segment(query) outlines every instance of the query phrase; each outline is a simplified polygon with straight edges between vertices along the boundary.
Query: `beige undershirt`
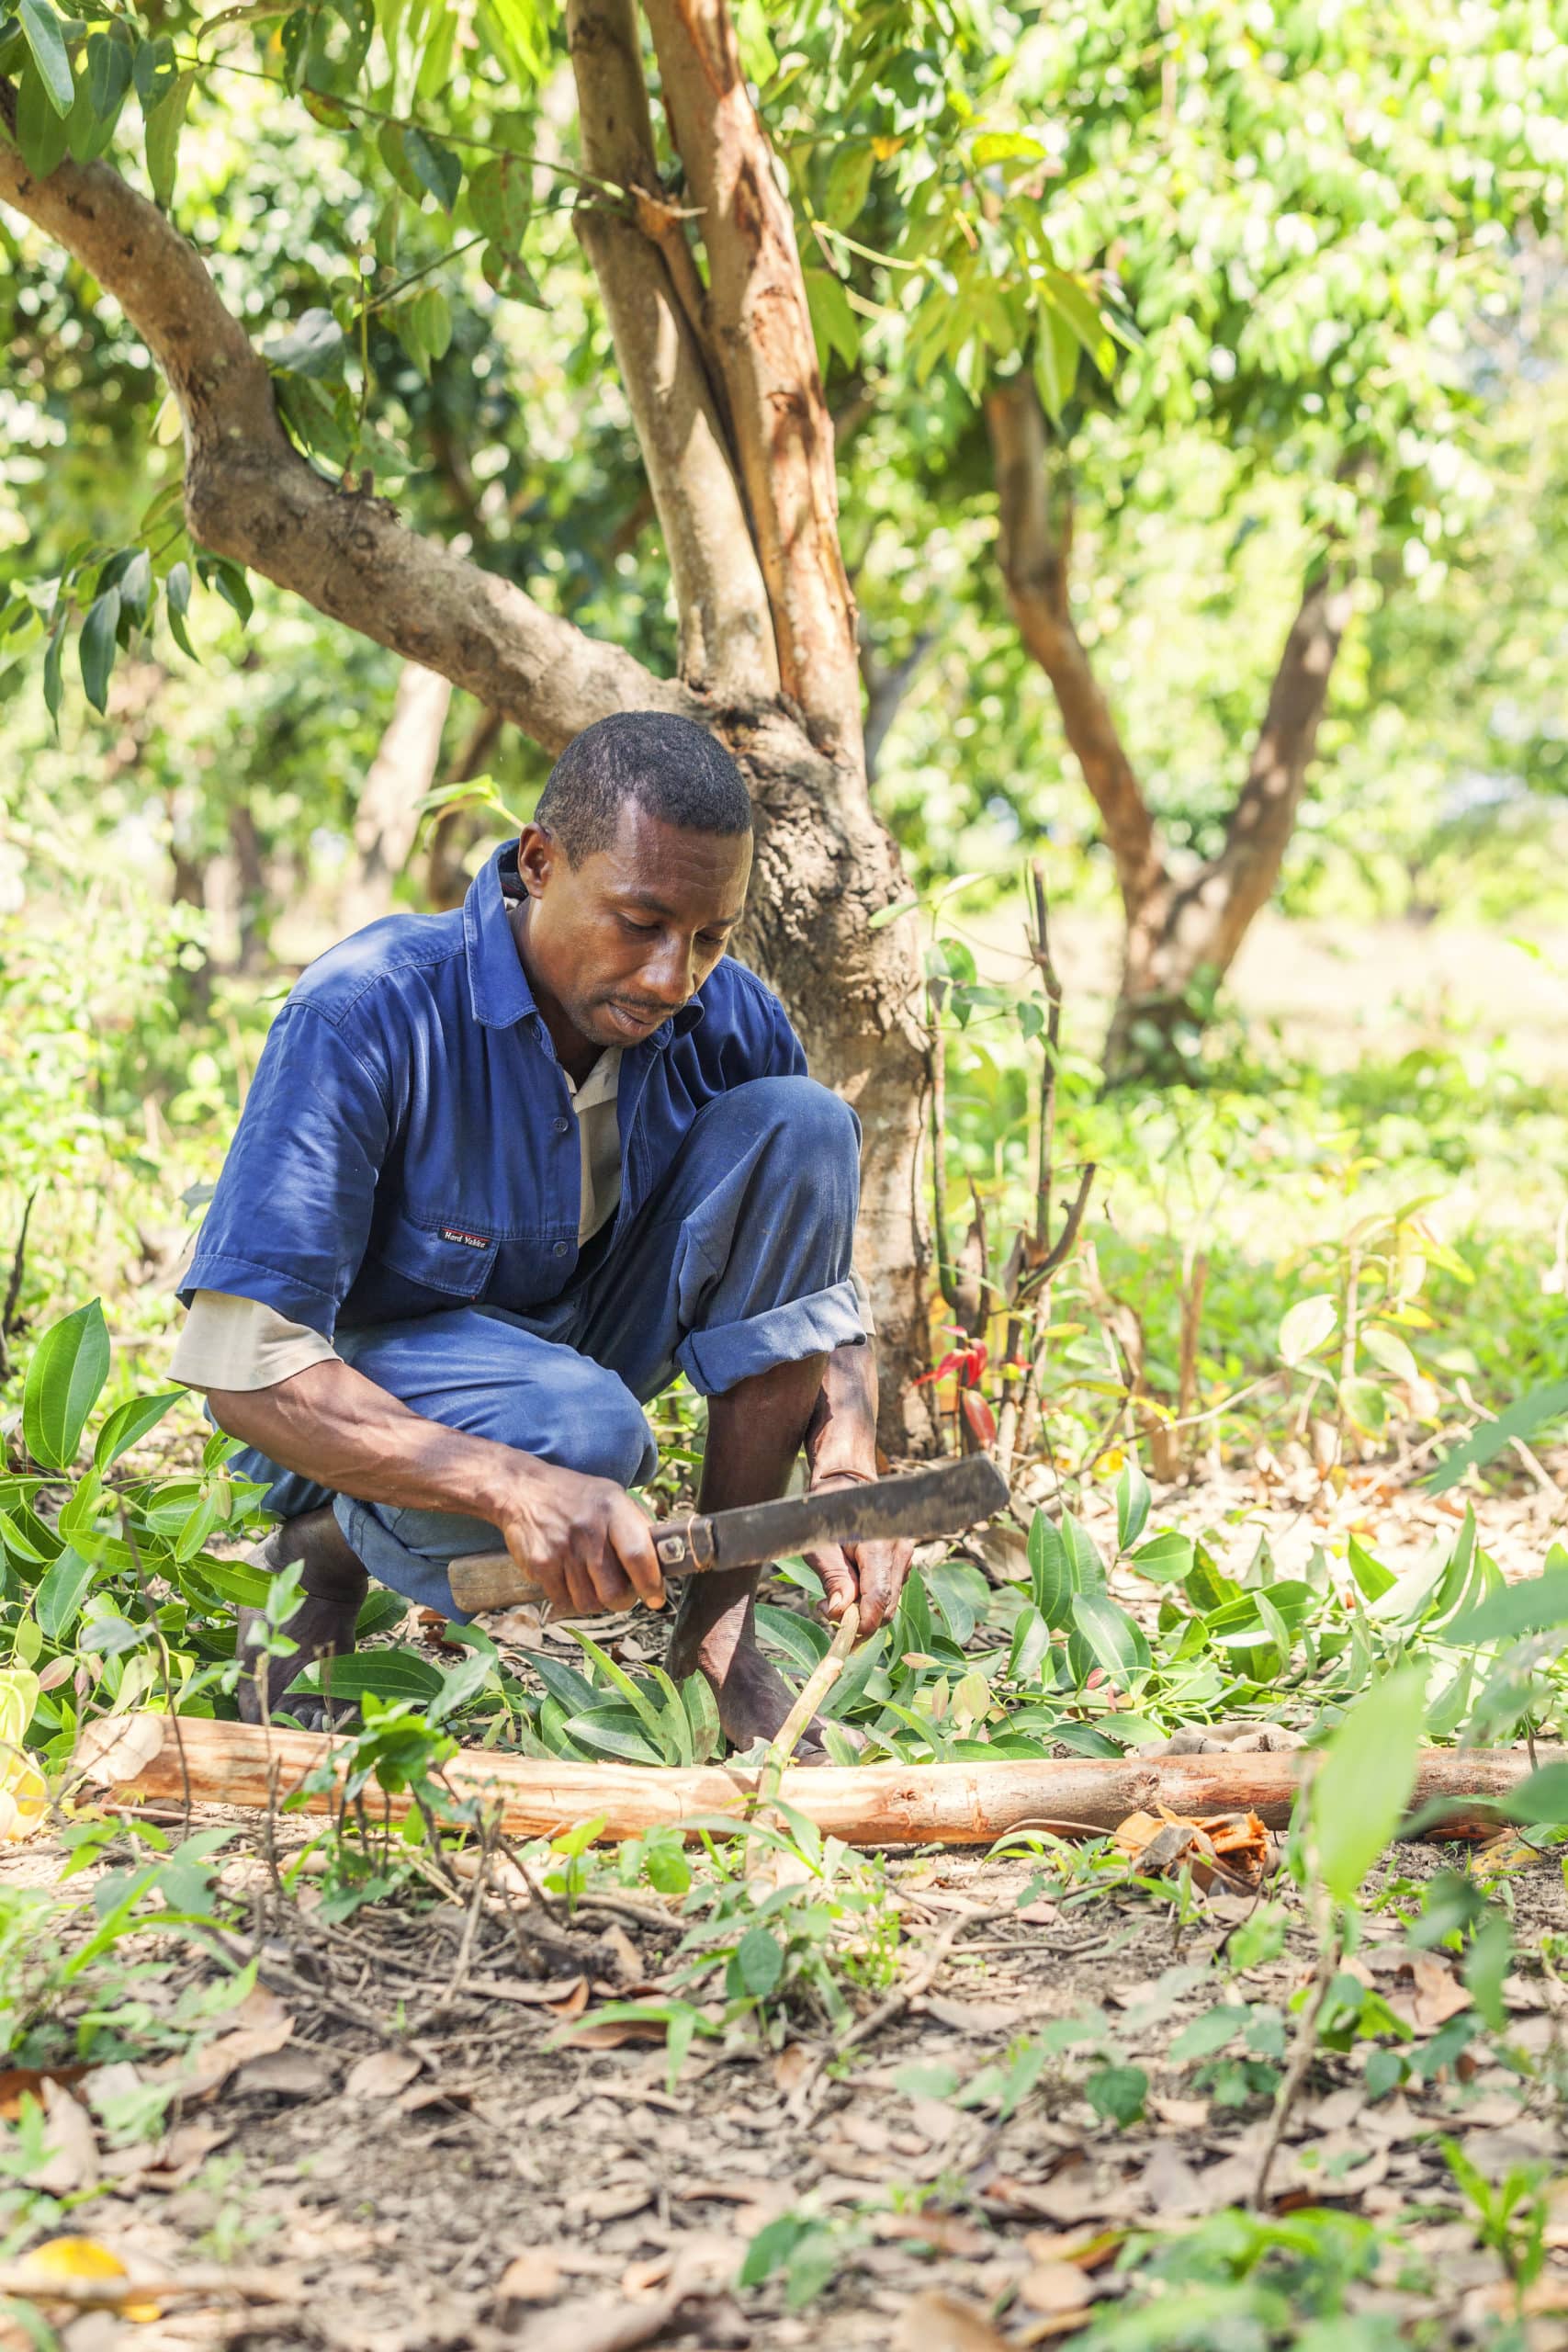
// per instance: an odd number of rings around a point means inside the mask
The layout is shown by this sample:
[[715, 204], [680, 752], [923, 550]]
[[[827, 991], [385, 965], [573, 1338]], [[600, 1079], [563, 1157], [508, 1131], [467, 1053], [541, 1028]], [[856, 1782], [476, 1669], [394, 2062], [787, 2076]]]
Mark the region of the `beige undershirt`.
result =
[[[250, 1391], [269, 1387], [336, 1353], [330, 1341], [308, 1327], [292, 1321], [261, 1301], [202, 1289], [194, 1297], [170, 1367], [172, 1378], [192, 1388]], [[621, 1155], [616, 1097], [623, 1048], [608, 1047], [579, 1086], [563, 1072], [578, 1123], [580, 1151], [580, 1248], [607, 1223], [618, 1206], [621, 1186]]]

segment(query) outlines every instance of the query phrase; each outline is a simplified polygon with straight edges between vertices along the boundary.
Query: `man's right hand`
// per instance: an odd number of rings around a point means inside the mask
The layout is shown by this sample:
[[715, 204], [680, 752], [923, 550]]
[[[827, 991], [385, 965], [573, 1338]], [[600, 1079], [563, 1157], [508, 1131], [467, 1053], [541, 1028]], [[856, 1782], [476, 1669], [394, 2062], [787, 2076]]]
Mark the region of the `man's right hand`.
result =
[[640, 1598], [649, 1608], [662, 1605], [664, 1587], [649, 1523], [625, 1490], [611, 1481], [533, 1460], [503, 1498], [496, 1521], [513, 1560], [557, 1605], [581, 1614], [621, 1611]]

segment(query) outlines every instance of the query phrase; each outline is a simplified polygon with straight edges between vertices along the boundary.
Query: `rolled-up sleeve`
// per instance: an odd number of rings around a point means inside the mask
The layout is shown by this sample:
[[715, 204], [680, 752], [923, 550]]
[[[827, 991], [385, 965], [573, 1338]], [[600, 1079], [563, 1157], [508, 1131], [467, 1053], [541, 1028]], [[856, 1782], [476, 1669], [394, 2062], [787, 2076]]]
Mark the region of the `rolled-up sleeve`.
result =
[[193, 1256], [182, 1272], [177, 1295], [187, 1306], [199, 1290], [261, 1301], [279, 1315], [332, 1340], [339, 1309], [359, 1269], [368, 1242], [377, 1180], [387, 1153], [391, 1126], [389, 1089], [331, 1018], [305, 999], [286, 1004], [270, 1032]]

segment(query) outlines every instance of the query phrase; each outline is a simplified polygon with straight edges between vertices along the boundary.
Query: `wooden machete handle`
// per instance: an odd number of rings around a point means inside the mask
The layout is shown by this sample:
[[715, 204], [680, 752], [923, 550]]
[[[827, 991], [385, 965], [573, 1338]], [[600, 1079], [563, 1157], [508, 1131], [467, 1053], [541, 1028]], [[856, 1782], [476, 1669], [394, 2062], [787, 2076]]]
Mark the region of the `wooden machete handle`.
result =
[[[522, 1569], [507, 1551], [499, 1550], [456, 1557], [449, 1565], [449, 1579], [456, 1607], [469, 1615], [527, 1602], [543, 1602], [547, 1598], [543, 1589]], [[694, 1514], [684, 1521], [656, 1525], [652, 1531], [660, 1566], [667, 1576], [696, 1572], [716, 1565], [711, 1520]]]

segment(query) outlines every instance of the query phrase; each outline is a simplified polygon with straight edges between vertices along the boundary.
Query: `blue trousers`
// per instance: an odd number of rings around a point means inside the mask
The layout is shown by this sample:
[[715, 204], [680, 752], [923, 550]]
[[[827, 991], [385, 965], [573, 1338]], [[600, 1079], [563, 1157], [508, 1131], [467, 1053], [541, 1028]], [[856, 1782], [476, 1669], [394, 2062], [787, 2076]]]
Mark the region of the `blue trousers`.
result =
[[[859, 1123], [841, 1100], [806, 1077], [748, 1081], [710, 1102], [695, 1118], [661, 1188], [607, 1244], [589, 1244], [580, 1273], [558, 1298], [519, 1314], [482, 1305], [335, 1334], [342, 1359], [428, 1419], [630, 1487], [652, 1475], [658, 1450], [642, 1406], [683, 1371], [699, 1394], [719, 1394], [772, 1367], [859, 1341], [863, 1332], [850, 1272], [859, 1193]], [[344, 1536], [371, 1576], [416, 1602], [457, 1618], [446, 1568], [455, 1556], [497, 1547], [495, 1529], [464, 1515], [375, 1504], [337, 1494], [247, 1448], [233, 1460], [234, 1472], [266, 1487], [263, 1508], [286, 1519], [331, 1502]]]

